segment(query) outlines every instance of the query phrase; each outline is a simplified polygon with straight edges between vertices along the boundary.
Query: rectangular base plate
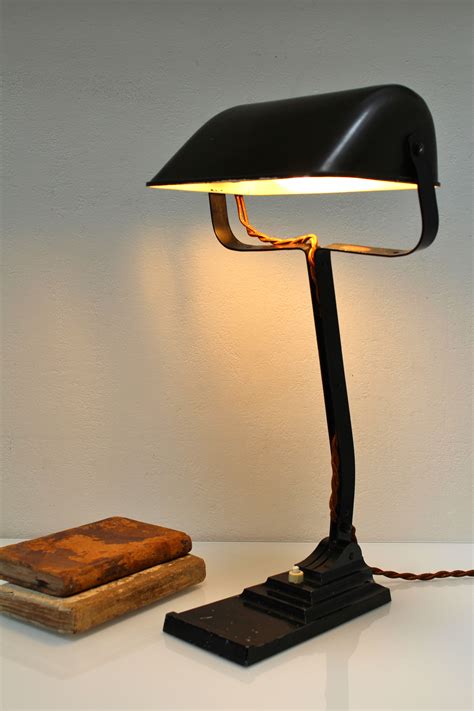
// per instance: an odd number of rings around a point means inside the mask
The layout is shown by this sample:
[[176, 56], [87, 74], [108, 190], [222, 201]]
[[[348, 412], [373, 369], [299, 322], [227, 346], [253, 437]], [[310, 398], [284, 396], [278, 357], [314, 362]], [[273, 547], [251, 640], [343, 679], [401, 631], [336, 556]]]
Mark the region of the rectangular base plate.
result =
[[235, 596], [180, 613], [169, 612], [165, 617], [164, 631], [183, 640], [244, 666], [249, 666], [382, 605], [390, 601], [390, 590], [369, 580], [353, 590], [349, 599], [344, 595], [344, 602], [340, 608], [313, 620], [305, 623], [278, 616], [253, 607], [243, 600], [241, 596]]

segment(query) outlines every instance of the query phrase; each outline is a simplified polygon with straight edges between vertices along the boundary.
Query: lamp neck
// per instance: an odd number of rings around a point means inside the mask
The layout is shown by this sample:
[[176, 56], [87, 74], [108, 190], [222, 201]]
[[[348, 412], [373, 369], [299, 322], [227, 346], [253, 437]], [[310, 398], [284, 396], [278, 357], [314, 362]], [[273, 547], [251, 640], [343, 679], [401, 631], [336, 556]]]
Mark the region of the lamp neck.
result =
[[316, 332], [330, 446], [333, 475], [331, 506], [330, 540], [335, 541], [350, 541], [352, 537], [352, 524], [355, 484], [355, 461], [351, 422], [344, 368], [331, 260], [331, 251], [322, 248], [315, 251], [315, 268], [311, 275], [308, 262], [309, 279]]

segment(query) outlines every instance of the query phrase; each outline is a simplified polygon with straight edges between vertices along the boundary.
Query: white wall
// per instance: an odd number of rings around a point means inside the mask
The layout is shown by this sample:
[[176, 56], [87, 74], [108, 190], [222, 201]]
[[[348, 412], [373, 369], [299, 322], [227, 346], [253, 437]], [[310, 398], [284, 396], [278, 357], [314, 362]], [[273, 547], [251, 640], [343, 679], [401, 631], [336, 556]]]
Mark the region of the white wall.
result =
[[[441, 229], [431, 249], [402, 260], [382, 260], [336, 254], [334, 266], [356, 445], [358, 480], [355, 521], [361, 540], [469, 540], [471, 516], [470, 344], [471, 340], [471, 3], [453, 0], [285, 2], [54, 0], [4, 2], [5, 90], [3, 332], [3, 533], [8, 536], [33, 536], [117, 513], [185, 529], [196, 539], [319, 539], [327, 530], [330, 463], [304, 260], [300, 253], [249, 256], [227, 252], [212, 236], [206, 195], [149, 191], [143, 185], [205, 120], [230, 105], [385, 83], [403, 83], [422, 95], [432, 110], [439, 139]], [[249, 200], [255, 223], [282, 236], [315, 230], [323, 241], [362, 241], [395, 245], [416, 241], [420, 225], [414, 193]]]

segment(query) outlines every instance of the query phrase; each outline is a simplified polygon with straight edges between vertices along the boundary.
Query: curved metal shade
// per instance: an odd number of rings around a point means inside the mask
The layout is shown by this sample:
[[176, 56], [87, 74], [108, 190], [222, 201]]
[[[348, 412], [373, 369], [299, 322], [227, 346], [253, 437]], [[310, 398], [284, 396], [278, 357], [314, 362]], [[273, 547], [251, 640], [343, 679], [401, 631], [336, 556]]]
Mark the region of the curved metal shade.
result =
[[346, 91], [233, 107], [218, 114], [197, 131], [147, 185], [157, 188], [245, 194], [278, 194], [415, 188], [418, 182], [408, 143], [409, 136], [423, 144], [424, 156], [432, 177], [433, 184], [437, 184], [436, 142], [432, 117], [424, 100], [410, 89], [397, 85], [383, 85]]

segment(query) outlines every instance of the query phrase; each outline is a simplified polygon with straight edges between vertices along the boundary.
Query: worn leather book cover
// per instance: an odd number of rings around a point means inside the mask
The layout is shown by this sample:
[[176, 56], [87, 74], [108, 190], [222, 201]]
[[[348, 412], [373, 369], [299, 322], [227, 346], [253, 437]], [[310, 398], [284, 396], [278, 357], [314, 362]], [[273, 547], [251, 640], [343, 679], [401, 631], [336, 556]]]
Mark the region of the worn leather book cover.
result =
[[192, 544], [190, 537], [183, 532], [122, 517], [113, 517], [27, 541], [0, 548], [0, 578], [16, 584], [54, 596], [65, 597], [90, 589], [185, 555], [191, 550]]

